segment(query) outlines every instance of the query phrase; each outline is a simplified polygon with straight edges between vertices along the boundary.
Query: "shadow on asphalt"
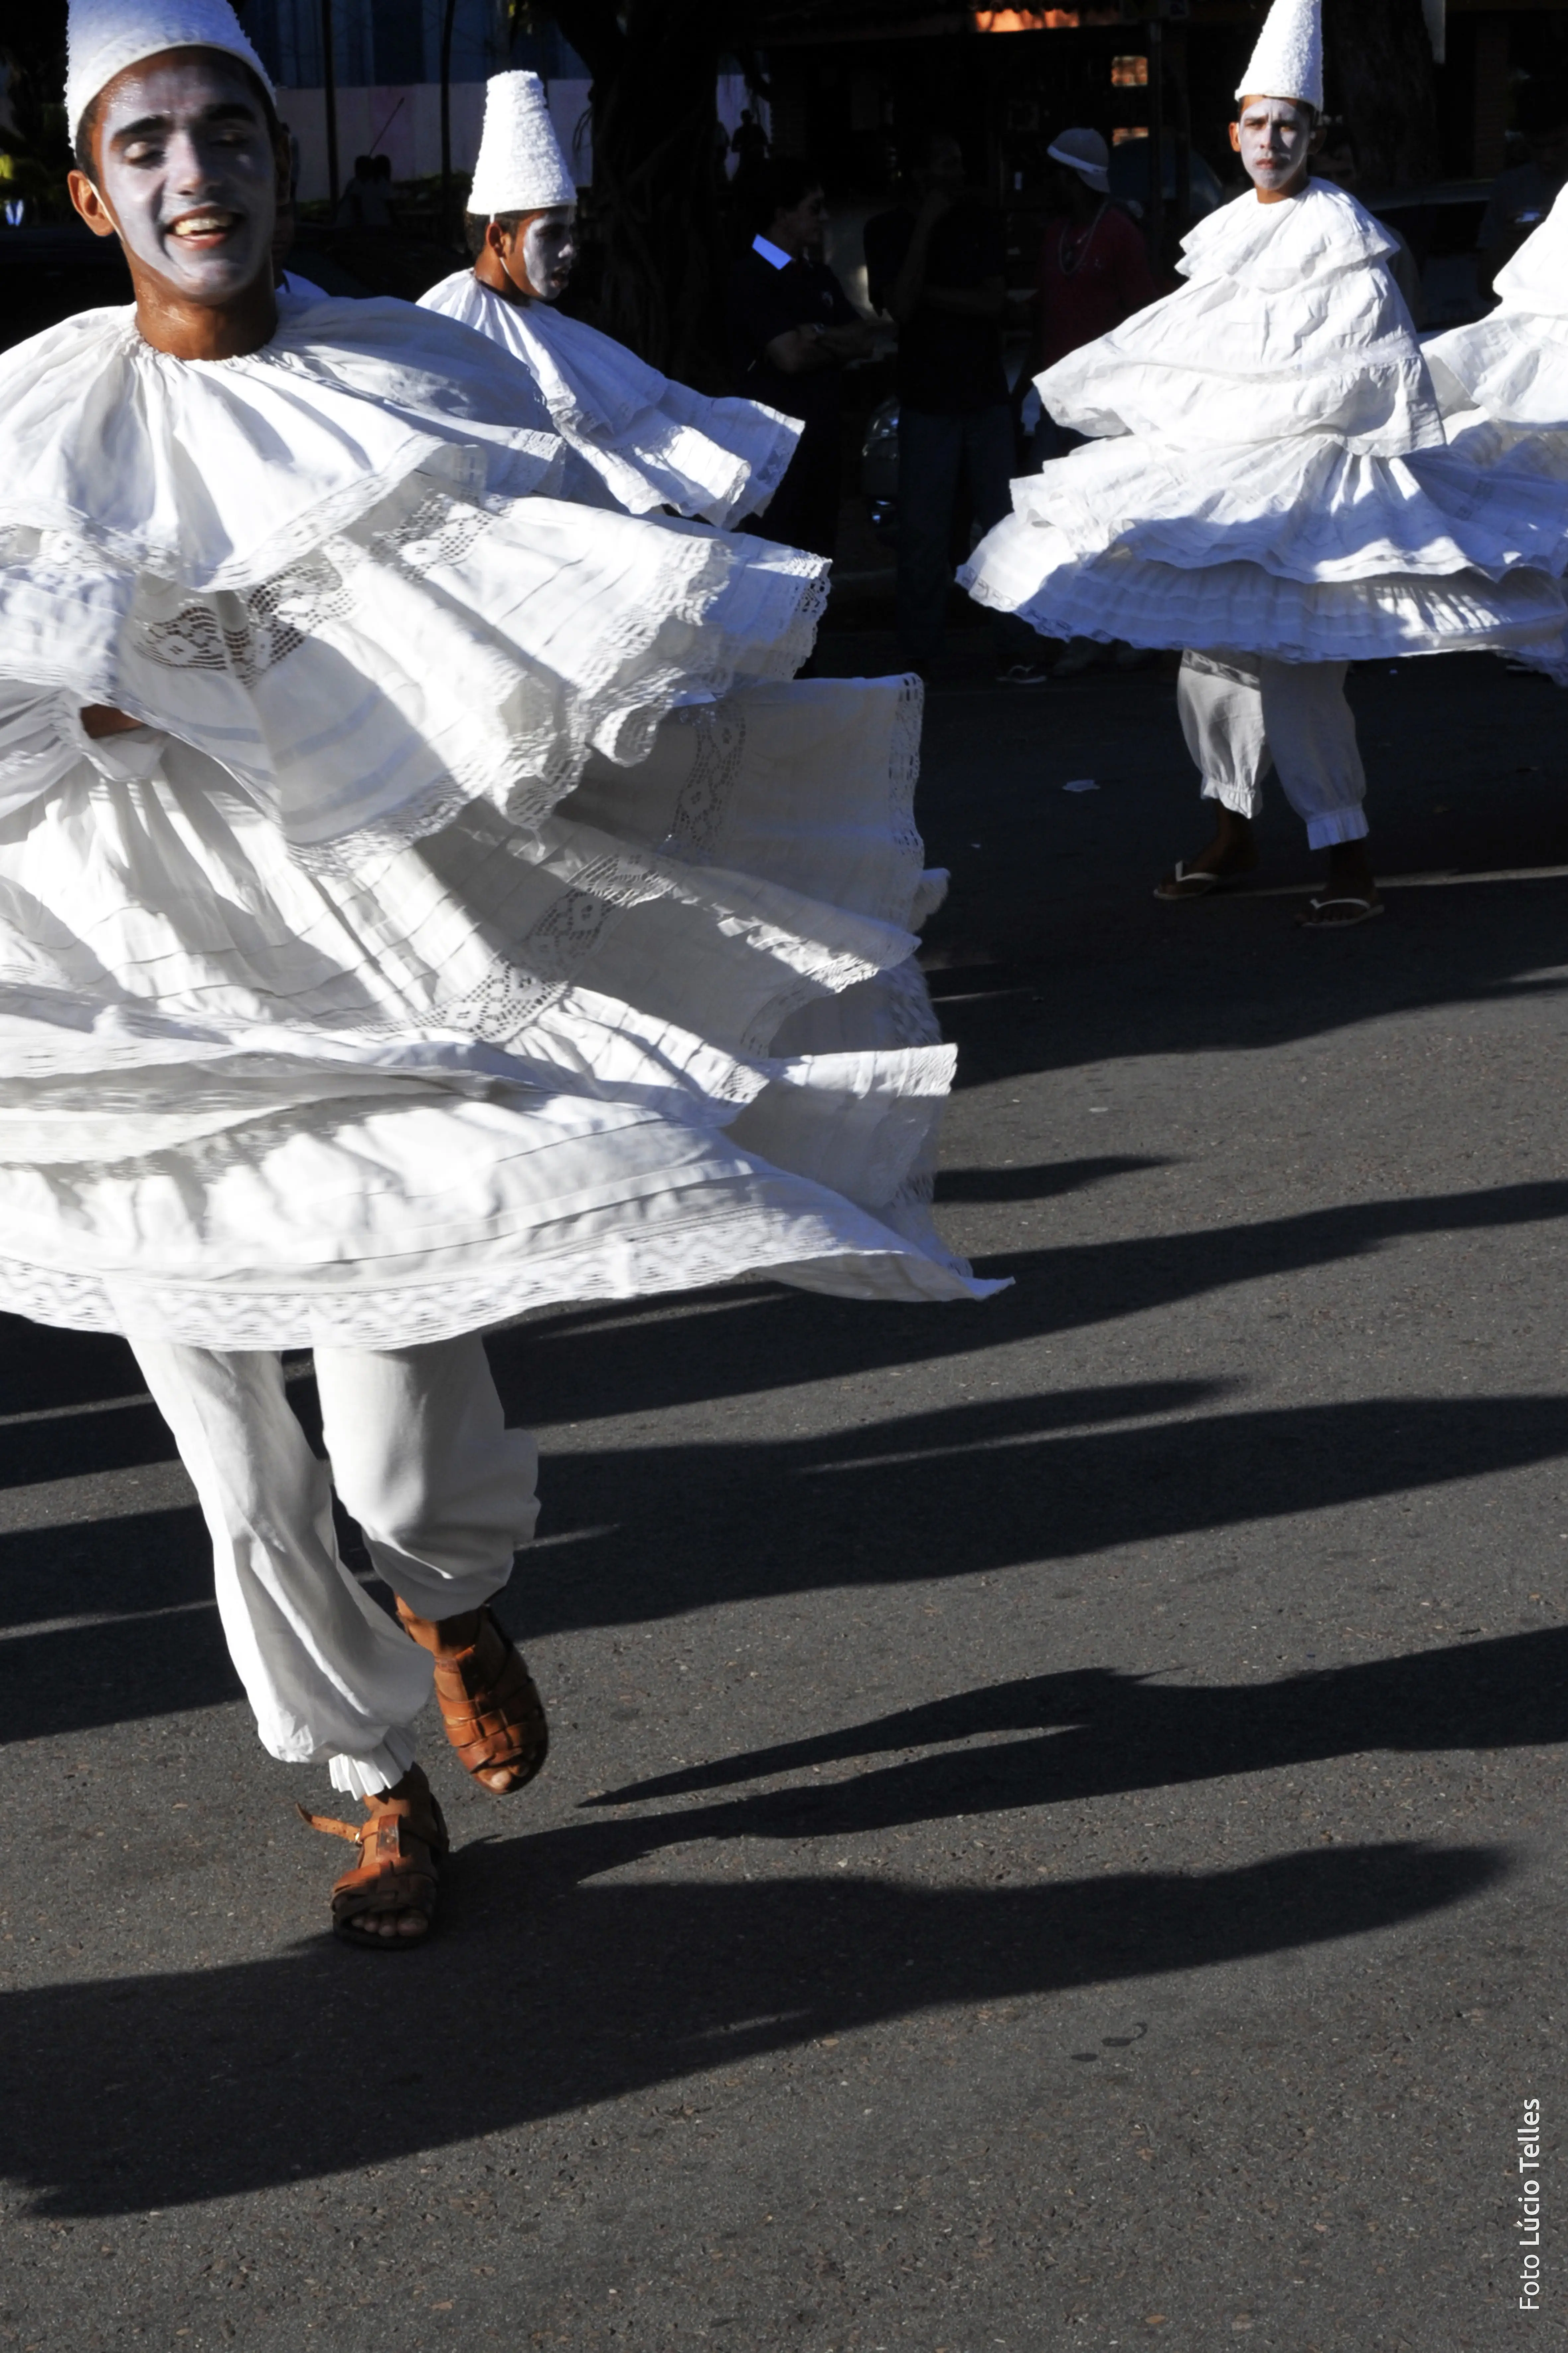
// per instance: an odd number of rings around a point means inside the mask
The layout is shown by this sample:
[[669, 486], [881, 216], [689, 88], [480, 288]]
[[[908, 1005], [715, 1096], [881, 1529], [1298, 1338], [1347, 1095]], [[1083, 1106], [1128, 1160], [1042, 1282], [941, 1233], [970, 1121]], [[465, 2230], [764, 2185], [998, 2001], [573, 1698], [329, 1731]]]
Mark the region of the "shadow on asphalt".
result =
[[[739, 1883], [582, 1883], [636, 1853], [646, 1823], [588, 1828], [468, 1848], [454, 1866], [449, 1932], [433, 1949], [386, 1959], [319, 1942], [263, 1963], [31, 1990], [0, 1999], [0, 2169], [33, 2191], [36, 2213], [102, 2216], [164, 2209], [353, 2170], [636, 2093], [676, 2086], [702, 2071], [935, 2008], [1142, 1980], [1391, 1928], [1479, 1894], [1509, 1868], [1498, 1849], [1396, 1844], [1311, 1850], [1215, 1873], [1126, 1873], [1026, 1888], [919, 1888], [836, 1873]], [[700, 2111], [679, 2097], [647, 2113], [637, 2137], [679, 2158], [701, 2155]], [[1062, 2097], [1062, 2073], [1044, 2067], [1036, 2095], [1049, 2115]], [[1159, 2065], [1158, 2037], [1142, 2040], [1140, 2065]]]
[[[1193, 1536], [1506, 1471], [1568, 1454], [1568, 1404], [1556, 1396], [1351, 1400], [1329, 1405], [1198, 1413], [1224, 1384], [1146, 1384], [960, 1406], [784, 1442], [699, 1445], [559, 1454], [549, 1463], [546, 1532], [556, 1541], [521, 1560], [503, 1612], [524, 1640], [595, 1625], [629, 1625], [753, 1598], [916, 1583], [1086, 1556], [1158, 1538]], [[0, 1642], [0, 1726], [15, 1741], [226, 1702], [237, 1693], [209, 1599], [211, 1571], [195, 1509], [85, 1525], [69, 1532], [67, 1561], [57, 1529], [0, 1538], [0, 1594], [16, 1634]], [[1233, 1544], [1216, 1562], [1199, 1550], [1172, 1571], [1169, 1594], [1240, 1572], [1249, 1565]], [[30, 1636], [28, 1623], [100, 1609], [114, 1620]], [[1125, 1426], [1132, 1417], [1185, 1409], [1187, 1418]], [[1420, 1542], [1426, 1525], [1413, 1514], [1409, 1540]]]
[[[903, 1709], [863, 1725], [638, 1781], [585, 1801], [592, 1808], [654, 1801], [898, 1752], [985, 1738], [986, 1746], [679, 1815], [683, 1835], [838, 1835], [935, 1819], [952, 1811], [1066, 1802], [1355, 1755], [1546, 1745], [1568, 1740], [1568, 1629], [1550, 1629], [1238, 1686], [1168, 1684], [1100, 1669], [1024, 1678]], [[1032, 1730], [1046, 1736], [1001, 1744], [994, 1735]]]
[[1430, 1008], [1466, 1008], [1563, 997], [1567, 880], [1390, 892], [1388, 918], [1334, 941], [1293, 929], [1302, 901], [1235, 895], [1158, 914], [1167, 934], [1149, 938], [1144, 914], [1092, 898], [1065, 913], [1047, 900], [1030, 926], [968, 923], [952, 948], [938, 936], [931, 954], [955, 959], [930, 976], [942, 1036], [959, 1048], [955, 1087], [963, 1090], [1034, 1073], [1213, 1051], [1266, 1050], [1337, 1038], [1367, 1024]]

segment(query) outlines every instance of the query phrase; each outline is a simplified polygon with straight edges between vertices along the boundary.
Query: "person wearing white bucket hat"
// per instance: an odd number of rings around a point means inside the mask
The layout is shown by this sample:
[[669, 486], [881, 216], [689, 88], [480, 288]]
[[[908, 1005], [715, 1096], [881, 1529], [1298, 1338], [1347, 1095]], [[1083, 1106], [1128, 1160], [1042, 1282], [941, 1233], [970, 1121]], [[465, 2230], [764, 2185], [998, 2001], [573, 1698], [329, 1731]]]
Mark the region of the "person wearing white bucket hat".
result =
[[[480, 1334], [549, 1301], [626, 1297], [759, 1273], [863, 1298], [967, 1298], [984, 1292], [938, 1241], [928, 1211], [933, 1127], [952, 1070], [911, 960], [918, 909], [931, 902], [909, 818], [920, 703], [904, 681], [792, 683], [822, 599], [822, 564], [766, 542], [570, 503], [558, 494], [564, 449], [526, 371], [468, 328], [399, 302], [280, 297], [270, 256], [281, 156], [268, 79], [224, 0], [75, 0], [70, 16], [72, 198], [91, 229], [123, 242], [135, 303], [73, 317], [0, 358], [0, 1306], [47, 1324], [125, 1335], [189, 1471], [212, 1537], [221, 1621], [266, 1749], [365, 1803], [359, 1826], [306, 1817], [360, 1848], [332, 1893], [333, 1929], [365, 1950], [412, 1950], [432, 1924], [447, 1836], [411, 1729], [433, 1691], [458, 1759], [494, 1795], [524, 1787], [546, 1753], [540, 1694], [490, 1607], [535, 1521], [533, 1441], [505, 1426]], [[312, 1453], [287, 1398], [280, 1351], [312, 1347], [330, 1467]], [[332, 1530], [334, 1488], [398, 1604], [394, 1619], [343, 1567]]]
[[544, 83], [532, 72], [514, 69], [491, 78], [466, 224], [474, 266], [441, 280], [421, 297], [422, 307], [453, 317], [489, 337], [530, 370], [560, 433], [577, 460], [565, 478], [568, 495], [643, 514], [667, 507], [723, 529], [765, 509], [784, 476], [800, 434], [799, 423], [760, 403], [738, 398], [707, 398], [658, 373], [613, 339], [555, 310], [574, 264], [577, 185], [553, 131]]
[[1015, 512], [981, 544], [959, 577], [984, 604], [1024, 614], [1041, 633], [1184, 649], [1178, 691], [1184, 731], [1218, 817], [1213, 840], [1158, 886], [1163, 900], [1195, 898], [1243, 879], [1258, 862], [1250, 828], [1270, 764], [1329, 867], [1328, 888], [1301, 920], [1313, 930], [1340, 929], [1382, 913], [1367, 844], [1363, 775], [1343, 685], [1350, 660], [1525, 644], [1558, 635], [1568, 492], [1501, 472], [1486, 480], [1447, 448], [1429, 373], [1386, 262], [1392, 240], [1350, 195], [1310, 175], [1324, 98], [1320, 0], [1276, 0], [1240, 85], [1230, 135], [1254, 192], [1206, 217], [1183, 241], [1184, 286], [1044, 373], [1039, 396], [1056, 417], [1097, 438], [1015, 487]]
[[[1072, 352], [1103, 335], [1156, 298], [1158, 290], [1142, 237], [1128, 215], [1110, 201], [1109, 151], [1101, 134], [1090, 128], [1068, 128], [1052, 142], [1047, 153], [1056, 165], [1047, 192], [1047, 210], [1041, 227], [1031, 329], [1030, 360], [1015, 395], [1020, 406], [1030, 382]], [[1043, 403], [1028, 452], [1035, 470], [1079, 445], [1085, 436], [1058, 422]], [[1089, 638], [1074, 638], [1056, 664], [1052, 676], [1069, 677], [1090, 668], [1108, 652]], [[1142, 664], [1152, 657], [1123, 651], [1121, 660]]]
[[1068, 128], [1058, 134], [1047, 149], [1048, 158], [1072, 172], [1089, 191], [1104, 197], [1110, 195], [1109, 150], [1101, 134], [1091, 128]]

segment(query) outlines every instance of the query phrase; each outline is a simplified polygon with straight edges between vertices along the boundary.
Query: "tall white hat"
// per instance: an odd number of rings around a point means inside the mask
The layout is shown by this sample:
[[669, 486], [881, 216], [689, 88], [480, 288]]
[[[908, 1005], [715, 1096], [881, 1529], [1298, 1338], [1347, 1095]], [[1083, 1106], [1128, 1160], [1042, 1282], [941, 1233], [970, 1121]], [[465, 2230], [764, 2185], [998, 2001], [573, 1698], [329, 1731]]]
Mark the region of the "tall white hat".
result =
[[1298, 100], [1321, 112], [1324, 107], [1321, 0], [1275, 0], [1243, 78], [1235, 93], [1237, 100], [1254, 95]]
[[493, 77], [488, 81], [484, 125], [468, 207], [470, 213], [483, 217], [576, 204], [577, 187], [552, 130], [543, 82], [531, 71], [512, 70]]
[[69, 134], [74, 142], [87, 107], [115, 76], [129, 67], [168, 49], [196, 47], [217, 50], [239, 59], [256, 75], [270, 96], [275, 96], [270, 79], [227, 0], [70, 0], [68, 25], [68, 55], [66, 100]]

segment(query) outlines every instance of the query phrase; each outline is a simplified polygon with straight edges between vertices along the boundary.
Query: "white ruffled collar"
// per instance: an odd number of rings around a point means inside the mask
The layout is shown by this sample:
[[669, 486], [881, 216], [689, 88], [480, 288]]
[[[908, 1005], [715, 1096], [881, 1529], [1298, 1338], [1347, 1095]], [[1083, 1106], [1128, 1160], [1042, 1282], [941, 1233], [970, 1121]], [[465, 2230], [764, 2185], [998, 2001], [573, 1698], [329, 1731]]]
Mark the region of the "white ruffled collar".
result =
[[621, 344], [585, 323], [562, 314], [545, 301], [514, 302], [481, 283], [468, 269], [437, 283], [422, 299], [422, 304], [472, 327], [518, 355], [533, 374], [551, 416], [562, 428], [580, 434], [622, 433], [643, 413], [658, 404], [668, 390], [669, 381]]
[[1207, 216], [1184, 237], [1178, 270], [1196, 284], [1225, 278], [1266, 291], [1281, 291], [1383, 259], [1396, 248], [1394, 238], [1355, 199], [1331, 183], [1311, 179], [1300, 195], [1274, 205], [1263, 205], [1251, 191]]
[[397, 301], [284, 300], [276, 335], [260, 352], [217, 363], [185, 363], [153, 350], [137, 332], [132, 307], [84, 312], [0, 355], [5, 464], [0, 470], [0, 529], [50, 533], [59, 546], [204, 591], [251, 586], [365, 512], [403, 479], [423, 468], [469, 491], [550, 490], [563, 453], [548, 411], [529, 373], [490, 342], [457, 322]]

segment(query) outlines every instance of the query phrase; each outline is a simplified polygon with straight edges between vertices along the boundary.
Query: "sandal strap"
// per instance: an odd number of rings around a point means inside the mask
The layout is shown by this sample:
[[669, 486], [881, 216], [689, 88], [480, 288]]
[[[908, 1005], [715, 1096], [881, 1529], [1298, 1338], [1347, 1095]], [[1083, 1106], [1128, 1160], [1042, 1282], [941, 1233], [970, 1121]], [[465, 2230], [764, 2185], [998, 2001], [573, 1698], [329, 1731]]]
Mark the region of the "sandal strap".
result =
[[364, 1826], [348, 1823], [338, 1819], [314, 1814], [296, 1802], [295, 1810], [300, 1819], [309, 1827], [321, 1832], [333, 1835], [357, 1843], [362, 1842]]
[[487, 1604], [475, 1641], [460, 1651], [433, 1654], [435, 1694], [448, 1740], [469, 1774], [516, 1767], [521, 1787], [542, 1767], [548, 1748], [548, 1727], [539, 1692], [517, 1647]]
[[381, 1949], [405, 1950], [423, 1941], [423, 1936], [388, 1939], [355, 1932], [355, 1921], [389, 1912], [414, 1912], [424, 1915], [426, 1932], [434, 1920], [438, 1898], [440, 1868], [449, 1850], [449, 1839], [440, 1807], [420, 1775], [418, 1787], [411, 1796], [373, 1801], [366, 1820], [356, 1825], [310, 1812], [298, 1804], [295, 1810], [308, 1827], [357, 1844], [359, 1860], [338, 1878], [331, 1890], [331, 1913], [334, 1930], [348, 1940]]

